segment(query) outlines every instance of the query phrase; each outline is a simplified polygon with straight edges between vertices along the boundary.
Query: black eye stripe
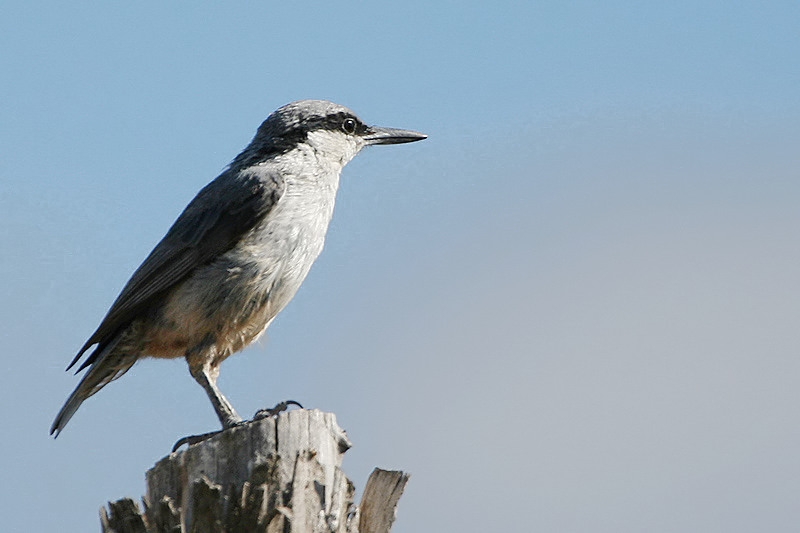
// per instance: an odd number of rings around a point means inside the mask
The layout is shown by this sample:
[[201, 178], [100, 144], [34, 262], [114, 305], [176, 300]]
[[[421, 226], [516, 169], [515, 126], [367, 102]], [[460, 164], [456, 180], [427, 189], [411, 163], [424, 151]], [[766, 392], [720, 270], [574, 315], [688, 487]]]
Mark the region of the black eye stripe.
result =
[[364, 134], [368, 129], [366, 125], [361, 122], [358, 118], [349, 113], [343, 112], [323, 116], [311, 117], [301, 124], [300, 129], [307, 131], [321, 130], [338, 131], [343, 131], [344, 122], [349, 119], [355, 122], [355, 126], [351, 133], [360, 134]]
[[322, 116], [307, 117], [298, 124], [279, 133], [273, 131], [269, 134], [264, 128], [270, 126], [266, 120], [261, 126], [258, 133], [270, 140], [255, 148], [251, 153], [239, 155], [247, 156], [248, 160], [257, 161], [279, 154], [285, 153], [291, 150], [301, 143], [305, 142], [310, 131], [322, 130], [344, 132], [344, 121], [351, 118], [355, 123], [354, 135], [365, 135], [369, 128], [354, 115], [346, 112], [340, 112]]

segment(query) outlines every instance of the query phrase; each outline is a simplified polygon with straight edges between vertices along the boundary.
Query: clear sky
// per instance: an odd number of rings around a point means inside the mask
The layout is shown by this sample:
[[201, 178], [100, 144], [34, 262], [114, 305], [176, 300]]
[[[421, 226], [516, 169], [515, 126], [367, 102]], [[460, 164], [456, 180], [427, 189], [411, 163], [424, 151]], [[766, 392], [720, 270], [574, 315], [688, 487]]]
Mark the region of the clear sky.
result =
[[328, 98], [355, 109], [367, 123], [420, 130], [431, 137], [420, 144], [369, 149], [346, 168], [325, 251], [298, 295], [259, 344], [225, 362], [220, 385], [243, 415], [288, 398], [335, 413], [354, 443], [344, 468], [360, 488], [373, 466], [411, 471], [395, 531], [719, 532], [796, 531], [800, 518], [800, 242], [800, 5], [796, 2], [150, 2], [33, 2], [0, 4], [0, 316], [3, 359], [0, 513], [5, 531], [96, 531], [98, 508], [108, 500], [144, 494], [144, 473], [182, 436], [214, 429], [219, 422], [182, 361], [146, 360], [84, 404], [56, 442], [47, 435], [52, 419], [78, 380], [62, 370], [99, 322], [125, 282], [190, 199], [247, 144], [259, 123], [276, 107], [301, 98]]

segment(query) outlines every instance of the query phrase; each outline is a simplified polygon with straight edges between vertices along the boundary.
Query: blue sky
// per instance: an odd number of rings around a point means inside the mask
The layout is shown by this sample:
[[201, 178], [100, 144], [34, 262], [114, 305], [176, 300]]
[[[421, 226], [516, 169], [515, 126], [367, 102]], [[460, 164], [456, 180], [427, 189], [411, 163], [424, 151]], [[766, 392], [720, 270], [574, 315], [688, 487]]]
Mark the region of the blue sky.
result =
[[800, 147], [800, 6], [793, 2], [572, 2], [234, 3], [31, 2], [0, 5], [0, 314], [7, 381], [0, 389], [4, 483], [0, 506], [7, 530], [81, 532], [98, 528], [97, 508], [108, 500], [144, 493], [144, 473], [182, 436], [215, 428], [216, 416], [182, 361], [145, 361], [83, 405], [57, 442], [48, 437], [49, 423], [78, 380], [63, 371], [129, 277], [190, 199], [241, 150], [270, 111], [292, 100], [323, 97], [354, 108], [367, 123], [416, 129], [431, 136], [421, 144], [370, 149], [346, 167], [326, 248], [299, 294], [260, 343], [224, 363], [220, 385], [242, 414], [290, 397], [336, 414], [354, 443], [344, 468], [360, 488], [374, 465], [412, 472], [394, 531], [561, 531], [794, 531], [800, 515], [799, 319]]

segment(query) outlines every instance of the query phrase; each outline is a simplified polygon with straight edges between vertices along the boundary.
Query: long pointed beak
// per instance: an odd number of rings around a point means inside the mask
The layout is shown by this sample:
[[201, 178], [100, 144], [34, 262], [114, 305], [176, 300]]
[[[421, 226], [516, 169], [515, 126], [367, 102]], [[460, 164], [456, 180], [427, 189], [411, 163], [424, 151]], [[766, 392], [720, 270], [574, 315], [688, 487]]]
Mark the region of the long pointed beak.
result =
[[426, 139], [427, 135], [419, 133], [414, 131], [383, 127], [371, 126], [363, 137], [368, 145], [374, 145], [397, 144], [413, 142]]

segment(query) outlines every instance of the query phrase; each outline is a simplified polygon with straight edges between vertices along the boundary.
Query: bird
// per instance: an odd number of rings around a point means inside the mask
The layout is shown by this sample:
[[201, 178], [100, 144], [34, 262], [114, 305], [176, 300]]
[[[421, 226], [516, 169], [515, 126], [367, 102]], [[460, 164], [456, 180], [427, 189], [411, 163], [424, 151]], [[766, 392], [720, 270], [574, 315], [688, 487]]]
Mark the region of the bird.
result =
[[262, 122], [249, 145], [212, 181], [197, 194], [128, 281], [101, 322], [67, 367], [68, 371], [92, 348], [75, 373], [86, 372], [53, 421], [50, 434], [57, 437], [84, 401], [127, 372], [140, 358], [185, 358], [191, 375], [207, 394], [224, 430], [244, 422], [217, 385], [222, 361], [257, 340], [297, 292], [321, 252], [333, 213], [342, 168], [367, 146], [411, 143], [428, 137], [415, 131], [367, 125], [349, 108], [324, 100], [299, 100], [277, 109]]

